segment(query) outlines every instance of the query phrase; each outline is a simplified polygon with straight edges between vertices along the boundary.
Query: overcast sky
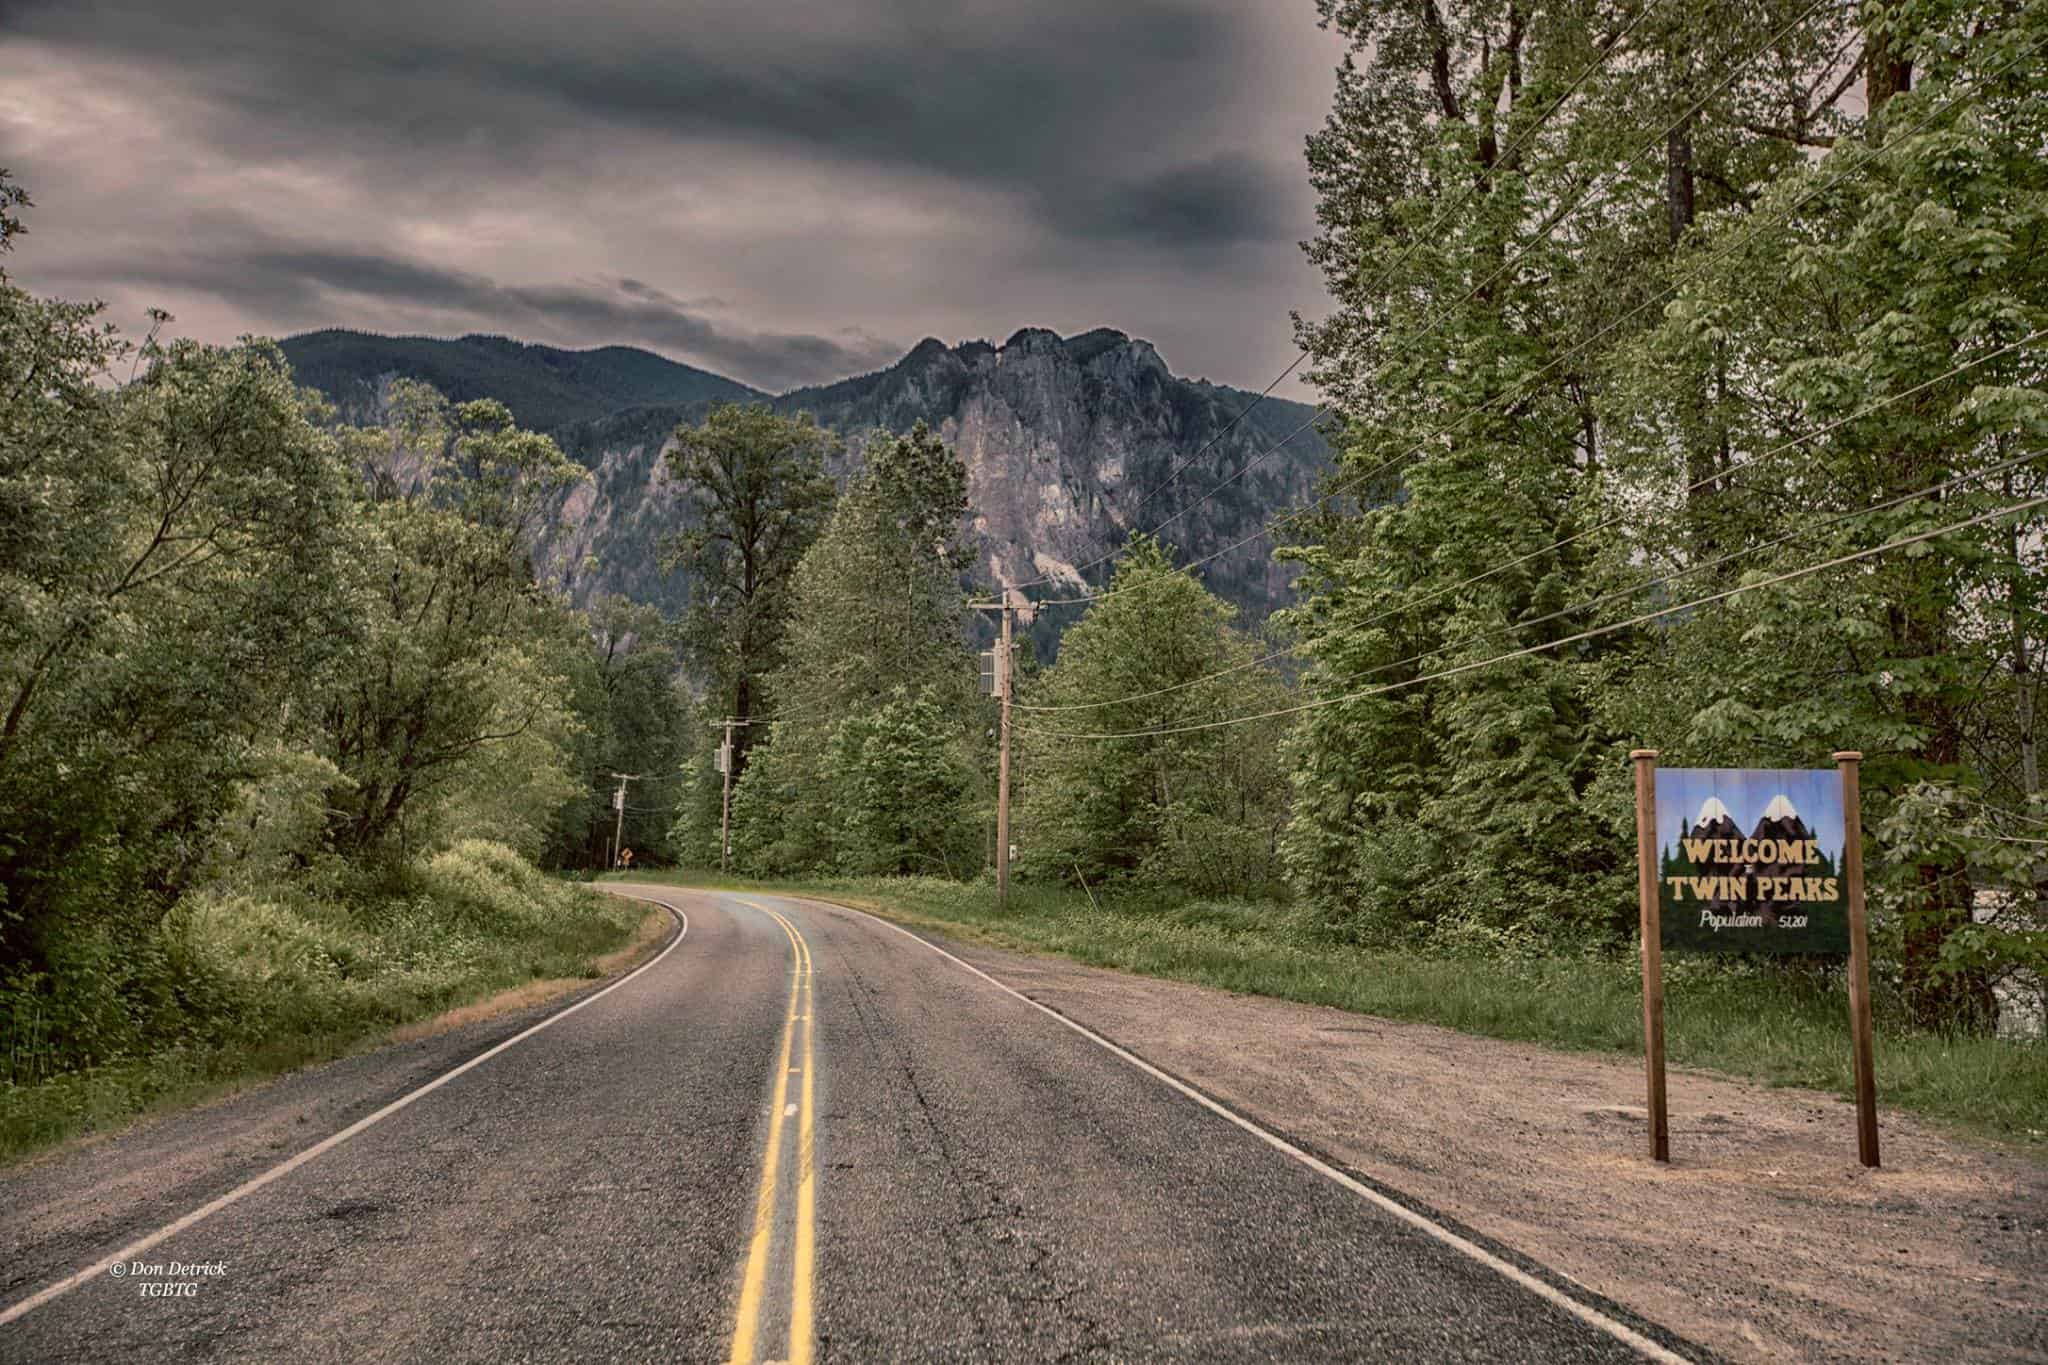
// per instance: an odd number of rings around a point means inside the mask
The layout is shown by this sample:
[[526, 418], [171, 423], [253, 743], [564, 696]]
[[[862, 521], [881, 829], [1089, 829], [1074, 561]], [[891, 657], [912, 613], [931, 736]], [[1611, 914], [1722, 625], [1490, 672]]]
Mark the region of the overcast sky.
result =
[[559, 345], [636, 344], [767, 389], [834, 378], [890, 363], [923, 337], [1001, 340], [1025, 324], [1071, 333], [1104, 324], [1153, 340], [1177, 372], [1260, 388], [1291, 359], [1289, 307], [1321, 312], [1321, 287], [1296, 246], [1314, 227], [1301, 146], [1327, 110], [1342, 44], [1316, 26], [1312, 0], [474, 0], [0, 0], [0, 158], [37, 201], [8, 270], [35, 292], [105, 299], [126, 327], [154, 303], [177, 314], [179, 331], [215, 340], [333, 326], [442, 335], [485, 330]]

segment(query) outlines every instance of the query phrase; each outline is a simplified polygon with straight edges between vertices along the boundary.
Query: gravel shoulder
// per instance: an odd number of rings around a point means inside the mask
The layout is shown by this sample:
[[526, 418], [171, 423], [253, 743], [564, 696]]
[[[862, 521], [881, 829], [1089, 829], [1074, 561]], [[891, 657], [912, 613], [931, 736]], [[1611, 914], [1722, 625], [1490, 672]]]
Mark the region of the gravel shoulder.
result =
[[948, 950], [1259, 1120], [1647, 1318], [1736, 1360], [2048, 1359], [2048, 1165], [1952, 1137], [1904, 1115], [1879, 1109], [1885, 1167], [1868, 1172], [1855, 1163], [1854, 1108], [1828, 1095], [1681, 1070], [1669, 1073], [1673, 1162], [1663, 1169], [1647, 1159], [1641, 1063], [1467, 1036], [1449, 1030], [1032, 957], [945, 939]]

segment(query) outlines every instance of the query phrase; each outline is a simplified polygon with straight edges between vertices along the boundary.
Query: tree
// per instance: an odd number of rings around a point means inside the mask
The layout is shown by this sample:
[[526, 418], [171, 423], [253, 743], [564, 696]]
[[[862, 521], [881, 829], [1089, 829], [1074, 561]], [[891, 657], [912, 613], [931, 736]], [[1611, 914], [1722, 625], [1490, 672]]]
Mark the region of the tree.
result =
[[[2042, 495], [2048, 483], [2028, 454], [2048, 429], [2039, 350], [2022, 344], [2048, 326], [2048, 272], [2033, 244], [2048, 238], [2048, 174], [2040, 156], [2048, 111], [2027, 46], [2048, 40], [2048, 26], [2033, 12], [1960, 4], [1877, 9], [1865, 53], [1871, 124], [1811, 165], [1784, 174], [1758, 201], [1757, 214], [1783, 225], [1763, 236], [1734, 220], [1708, 225], [1663, 324], [1628, 352], [1627, 423], [1615, 423], [1620, 468], [1637, 484], [1663, 488], [1688, 474], [1669, 465], [1676, 393], [1696, 392], [1707, 375], [1724, 395], [1713, 416], [1743, 465], [1725, 482], [1718, 545], [1748, 551], [1724, 582], [1850, 554]], [[1986, 1025], [1996, 1010], [1982, 944], [2000, 932], [1973, 920], [1982, 871], [1998, 866], [1969, 835], [1990, 836], [1990, 811], [2026, 813], [2040, 792], [2028, 760], [2042, 516], [2000, 518], [1833, 575], [1737, 598], [1709, 619], [1687, 620], [1642, 642], [1633, 685], [1647, 694], [1688, 699], [1652, 723], [1681, 752], [1729, 748], [1800, 764], [1835, 747], [1861, 749], [1872, 825], [1895, 832], [1871, 843], [1874, 890], [1914, 1017], [1925, 1026]], [[1668, 518], [1644, 518], [1619, 557], [1672, 563]]]
[[558, 866], [601, 866], [620, 824], [613, 807], [617, 772], [639, 774], [643, 780], [632, 785], [623, 826], [625, 845], [656, 859], [673, 856], [672, 827], [683, 804], [686, 763], [705, 746], [697, 740], [704, 724], [678, 683], [674, 628], [657, 609], [608, 595], [564, 619], [565, 630], [560, 645], [572, 685], [572, 707], [582, 731], [577, 751], [578, 790], [557, 812], [550, 856]]
[[[678, 427], [667, 461], [672, 476], [681, 484], [691, 524], [669, 547], [667, 565], [689, 570], [691, 598], [681, 626], [686, 655], [714, 682], [714, 694], [730, 699], [731, 717], [751, 721], [757, 716], [761, 678], [780, 664], [794, 570], [824, 525], [835, 495], [825, 462], [839, 450], [838, 440], [804, 416], [785, 417], [762, 405], [715, 405], [701, 427]], [[735, 775], [744, 770], [752, 740], [750, 726], [735, 737]]]
[[960, 578], [968, 561], [965, 536], [966, 472], [958, 457], [920, 423], [910, 434], [871, 441], [862, 478], [841, 499], [793, 578], [785, 663], [766, 680], [773, 711], [768, 750], [740, 778], [735, 797], [735, 841], [752, 865], [768, 871], [827, 866], [835, 860], [836, 820], [819, 795], [833, 789], [834, 738], [841, 720], [878, 711], [901, 686], [935, 705], [965, 763], [981, 718], [972, 657], [966, 647], [966, 609]]
[[[1300, 332], [1343, 422], [1335, 484], [1357, 511], [1326, 516], [1287, 555], [1305, 564], [1292, 625], [1309, 664], [1303, 685], [1327, 705], [1305, 715], [1293, 744], [1296, 810], [1286, 843], [1291, 879], [1334, 925], [1361, 932], [1454, 914], [1620, 930], [1628, 905], [1626, 848], [1611, 839], [1612, 791], [1602, 780], [1626, 745], [1598, 704], [1623, 643], [1605, 639], [1549, 652], [1589, 623], [1570, 608], [1611, 585], [1596, 528], [1606, 516], [1617, 356], [1655, 323], [1675, 258], [1712, 216], [1746, 210], [1771, 181], [1841, 129], [1843, 16], [1793, 2], [1672, 8], [1620, 3], [1561, 8], [1324, 0], [1324, 18], [1353, 41], [1330, 120], [1309, 146], [1321, 231], [1309, 252], [1330, 285], [1332, 315]], [[1687, 468], [1710, 470], [1728, 455], [1712, 404], [1721, 376], [1708, 368], [1671, 395], [1678, 421], [1663, 436]], [[1688, 535], [1707, 545], [1712, 496], [1691, 499]], [[1543, 652], [1467, 669], [1520, 649]]]
[[931, 689], [896, 687], [877, 711], [843, 718], [833, 736], [835, 855], [837, 870], [854, 875], [957, 875], [978, 853], [979, 840], [964, 804], [974, 777]]
[[[1279, 677], [1258, 664], [1256, 642], [1229, 626], [1235, 610], [1173, 567], [1157, 541], [1139, 535], [1120, 552], [1107, 593], [1065, 634], [1057, 664], [1037, 675], [1021, 699], [1017, 831], [1019, 877], [1064, 881], [1077, 871], [1094, 881], [1116, 879], [1174, 886], [1201, 894], [1267, 895], [1279, 886], [1277, 839], [1285, 811], [1285, 779], [1276, 748], [1285, 723], [1277, 718], [1211, 729], [1148, 734], [1282, 709], [1288, 694]], [[1076, 739], [1072, 733], [1128, 737]]]
[[37, 969], [67, 936], [114, 933], [117, 921], [146, 928], [202, 870], [211, 838], [242, 781], [260, 765], [270, 732], [338, 645], [340, 605], [330, 586], [341, 572], [347, 484], [334, 441], [317, 429], [279, 354], [266, 344], [219, 348], [184, 341], [141, 348], [135, 381], [107, 388], [109, 366], [126, 354], [89, 307], [37, 301], [0, 279], [0, 604], [0, 913], [0, 971]]
[[400, 853], [429, 831], [411, 829], [406, 818], [421, 802], [439, 800], [490, 748], [550, 724], [563, 706], [567, 682], [532, 645], [559, 609], [533, 576], [526, 546], [536, 519], [554, 496], [583, 475], [546, 437], [518, 429], [504, 405], [489, 399], [452, 408], [420, 385], [401, 392], [394, 428], [358, 438], [358, 449], [407, 451], [420, 467], [411, 481], [379, 480], [366, 487], [358, 510], [366, 537], [355, 570], [360, 613], [345, 665], [337, 671], [320, 707], [321, 747], [343, 777], [330, 796], [329, 844], [351, 860]]

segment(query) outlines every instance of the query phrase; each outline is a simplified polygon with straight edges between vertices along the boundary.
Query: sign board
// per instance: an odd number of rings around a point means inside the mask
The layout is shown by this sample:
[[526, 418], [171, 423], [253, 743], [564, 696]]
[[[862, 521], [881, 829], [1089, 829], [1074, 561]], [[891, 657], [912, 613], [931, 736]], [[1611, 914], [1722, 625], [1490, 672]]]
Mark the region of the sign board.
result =
[[1635, 781], [1644, 1048], [1650, 1156], [1659, 1163], [1670, 1159], [1665, 1059], [1663, 947], [1671, 945], [1727, 951], [1846, 953], [1852, 1062], [1856, 1088], [1858, 1157], [1865, 1168], [1879, 1165], [1861, 832], [1860, 752], [1835, 752], [1836, 770], [1660, 769], [1655, 749], [1631, 750]]
[[1658, 768], [1655, 773], [1656, 857], [1663, 946], [1710, 951], [1845, 954], [1849, 951], [1842, 788], [1838, 770]]

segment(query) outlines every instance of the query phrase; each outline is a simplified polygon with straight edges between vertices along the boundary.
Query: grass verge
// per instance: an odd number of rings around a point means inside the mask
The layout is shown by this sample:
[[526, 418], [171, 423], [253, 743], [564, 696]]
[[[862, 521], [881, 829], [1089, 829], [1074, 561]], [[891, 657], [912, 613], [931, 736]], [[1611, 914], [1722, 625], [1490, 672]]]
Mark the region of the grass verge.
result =
[[85, 1066], [67, 1066], [51, 1029], [39, 1027], [35, 1001], [10, 1000], [11, 1044], [0, 1065], [0, 1163], [12, 1162], [79, 1136], [115, 1128], [145, 1113], [184, 1106], [378, 1042], [405, 1025], [456, 1026], [446, 1012], [532, 1003], [616, 970], [647, 920], [646, 908], [544, 876], [504, 847], [472, 840], [437, 855], [416, 868], [405, 893], [354, 904], [296, 894], [202, 896], [183, 902], [136, 957], [150, 966], [128, 996], [129, 1034], [115, 1055]]
[[[643, 871], [629, 880], [817, 895], [972, 941], [1068, 958], [1086, 964], [1440, 1026], [1482, 1036], [1604, 1053], [1641, 1055], [1640, 977], [1633, 954], [1574, 957], [1479, 955], [1449, 957], [1312, 942], [1277, 908], [1210, 902], [1093, 904], [1078, 892], [1015, 887], [1007, 913], [995, 910], [993, 887], [925, 879], [863, 879], [774, 884]], [[1838, 970], [1799, 970], [1727, 958], [1666, 956], [1667, 1055], [1671, 1064], [1850, 1097], [1853, 1093], [1845, 988]], [[2048, 1157], [2048, 1044], [1910, 1031], [1894, 1000], [1878, 994], [1876, 1058], [1880, 1103]]]

